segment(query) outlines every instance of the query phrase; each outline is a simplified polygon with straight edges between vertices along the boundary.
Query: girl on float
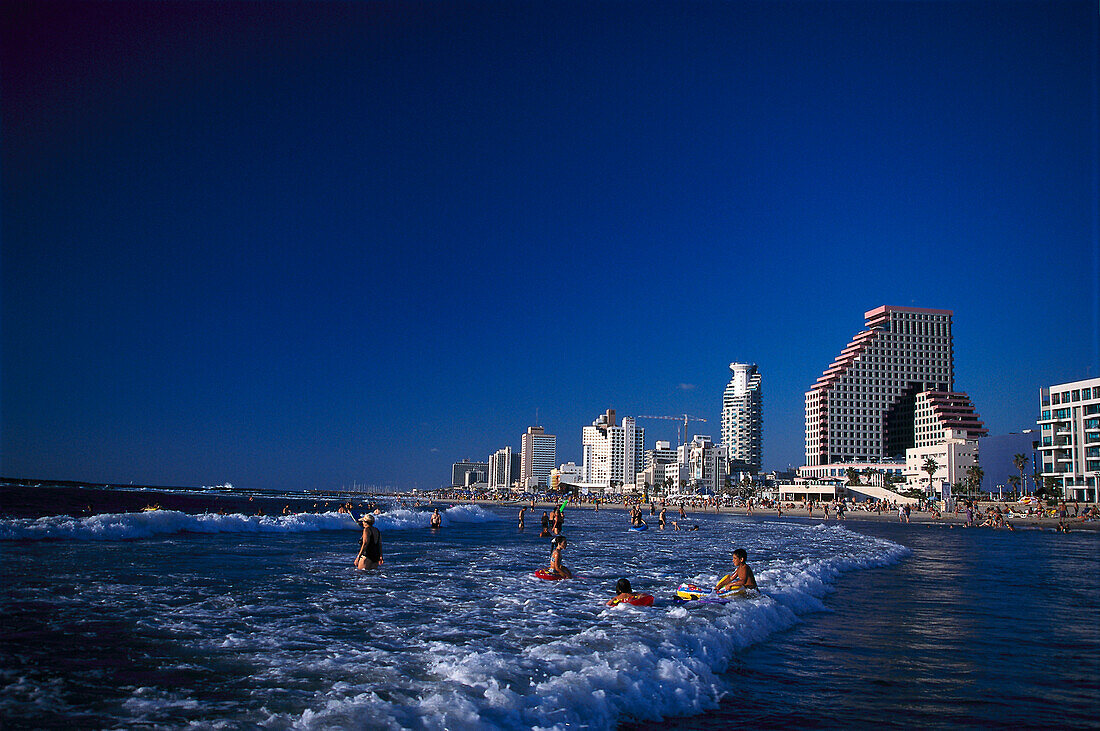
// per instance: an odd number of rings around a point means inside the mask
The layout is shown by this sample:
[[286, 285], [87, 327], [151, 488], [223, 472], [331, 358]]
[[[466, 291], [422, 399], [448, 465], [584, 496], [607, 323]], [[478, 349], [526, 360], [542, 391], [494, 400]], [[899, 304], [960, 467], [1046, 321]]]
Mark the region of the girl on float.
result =
[[572, 573], [561, 561], [561, 553], [567, 546], [567, 539], [563, 536], [555, 536], [552, 542], [552, 549], [550, 565], [547, 571], [548, 573], [568, 579], [573, 577]]

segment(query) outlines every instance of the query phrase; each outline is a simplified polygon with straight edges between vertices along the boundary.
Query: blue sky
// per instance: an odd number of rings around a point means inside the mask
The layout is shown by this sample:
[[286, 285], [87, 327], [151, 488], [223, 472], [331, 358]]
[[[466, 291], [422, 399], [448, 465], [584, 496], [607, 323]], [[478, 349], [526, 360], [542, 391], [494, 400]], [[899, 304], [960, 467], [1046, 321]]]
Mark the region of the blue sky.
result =
[[[718, 437], [721, 394], [731, 360], [757, 362], [765, 388], [765, 467], [801, 464], [804, 392], [863, 324], [862, 312], [886, 303], [955, 311], [956, 387], [969, 393], [992, 434], [1031, 426], [1039, 385], [1100, 375], [1097, 107], [1098, 24], [1095, 3], [571, 3], [555, 4], [5, 3], [0, 55], [2, 186], [2, 473], [7, 476], [287, 488], [330, 487], [360, 482], [431, 488], [449, 480], [449, 463], [512, 445], [536, 418], [558, 438], [559, 461], [580, 458], [580, 429], [610, 406], [621, 415], [689, 413], [709, 420], [690, 431]], [[676, 438], [674, 422], [647, 422], [647, 441]]]

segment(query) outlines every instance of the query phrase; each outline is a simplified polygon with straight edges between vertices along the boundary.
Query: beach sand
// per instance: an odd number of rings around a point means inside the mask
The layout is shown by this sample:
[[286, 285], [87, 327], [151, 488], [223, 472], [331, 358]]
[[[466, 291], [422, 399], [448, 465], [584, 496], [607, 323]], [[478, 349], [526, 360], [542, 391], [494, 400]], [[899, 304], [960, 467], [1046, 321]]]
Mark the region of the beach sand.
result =
[[[774, 508], [754, 508], [751, 517], [775, 519], [798, 518], [831, 523], [882, 521], [899, 522], [897, 510], [885, 510], [881, 513], [848, 509], [843, 520], [837, 520], [835, 512], [831, 510], [827, 521], [821, 508], [815, 508], [811, 515], [803, 508], [784, 509], [780, 518]], [[529, 512], [526, 517], [528, 523], [539, 520], [536, 511], [555, 509], [562, 503], [537, 501], [534, 508], [530, 508], [530, 502], [518, 503], [513, 500], [467, 500], [453, 499], [437, 501], [447, 503], [466, 503], [516, 508], [528, 506]], [[944, 513], [938, 518], [929, 513], [913, 510], [910, 516], [910, 524], [928, 525], [939, 524], [964, 527], [966, 521], [965, 510], [957, 515]], [[1057, 517], [1021, 516], [1016, 515], [1007, 518], [1014, 528], [1056, 530], [1059, 521]], [[748, 511], [744, 508], [723, 507], [718, 512], [713, 508], [703, 509], [684, 506], [689, 520], [692, 516], [721, 514], [748, 516]], [[1079, 518], [1072, 518], [1072, 507], [1066, 524], [1070, 531], [1083, 530], [1100, 531], [1100, 520], [1084, 521]], [[995, 502], [981, 502], [976, 503], [983, 516], [987, 508], [999, 506], [1003, 512], [1010, 510], [1010, 504]], [[626, 511], [622, 503], [601, 502], [599, 511]], [[668, 523], [678, 519], [678, 505], [668, 505], [666, 516]], [[594, 510], [593, 504], [569, 502], [568, 509]], [[646, 523], [655, 523], [655, 516], [649, 516], [649, 503], [641, 505]], [[975, 522], [979, 518], [976, 511]]]

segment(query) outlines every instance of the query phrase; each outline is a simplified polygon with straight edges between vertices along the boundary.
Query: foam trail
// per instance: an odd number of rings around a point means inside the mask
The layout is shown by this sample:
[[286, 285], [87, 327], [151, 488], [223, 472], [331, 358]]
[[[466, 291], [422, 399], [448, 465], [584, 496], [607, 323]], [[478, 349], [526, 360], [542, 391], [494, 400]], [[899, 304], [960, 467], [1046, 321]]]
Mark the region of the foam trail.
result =
[[555, 626], [580, 620], [581, 631], [514, 643], [488, 638], [477, 644], [428, 643], [417, 648], [418, 661], [399, 669], [405, 680], [383, 698], [360, 684], [332, 689], [315, 707], [298, 716], [274, 714], [261, 725], [277, 728], [326, 728], [355, 726], [368, 713], [377, 728], [456, 729], [613, 729], [625, 720], [652, 721], [665, 717], [697, 714], [713, 708], [732, 690], [724, 674], [740, 651], [796, 624], [802, 614], [822, 610], [822, 600], [843, 573], [898, 562], [910, 552], [904, 547], [837, 528], [828, 530], [820, 539], [831, 544], [829, 554], [795, 560], [776, 560], [758, 573], [768, 592], [719, 606], [597, 609], [595, 615], [576, 609], [577, 618], [567, 618], [571, 610], [546, 598], [538, 602], [538, 614], [547, 614], [545, 629], [532, 634], [555, 633]]

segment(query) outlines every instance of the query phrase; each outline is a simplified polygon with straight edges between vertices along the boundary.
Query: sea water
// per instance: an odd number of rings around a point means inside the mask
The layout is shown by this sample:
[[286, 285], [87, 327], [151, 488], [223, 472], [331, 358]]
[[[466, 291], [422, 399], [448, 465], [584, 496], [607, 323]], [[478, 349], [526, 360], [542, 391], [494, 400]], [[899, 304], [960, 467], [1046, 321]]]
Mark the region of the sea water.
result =
[[[378, 517], [386, 560], [380, 569], [364, 573], [351, 568], [361, 533], [349, 516], [335, 512], [274, 517], [186, 514], [173, 511], [0, 520], [3, 636], [0, 659], [0, 710], [6, 727], [395, 728], [609, 728], [664, 719], [666, 724], [735, 725], [749, 708], [763, 725], [788, 725], [781, 716], [821, 690], [797, 668], [818, 668], [820, 685], [836, 685], [826, 660], [836, 648], [800, 645], [799, 635], [842, 615], [847, 600], [835, 591], [906, 569], [915, 559], [903, 536], [819, 522], [702, 515], [680, 521], [700, 530], [630, 532], [624, 512], [565, 509], [566, 562], [581, 579], [543, 582], [531, 573], [549, 562], [549, 540], [538, 537], [538, 511], [528, 511], [526, 532], [516, 528], [516, 509], [458, 506], [444, 510], [443, 529], [428, 530], [429, 512], [392, 507]], [[762, 591], [725, 605], [676, 605], [670, 598], [680, 581], [711, 584], [731, 569], [730, 551], [739, 545], [747, 549]], [[621, 576], [658, 599], [653, 607], [605, 606]], [[909, 612], [904, 597], [877, 591], [881, 606], [862, 607], [850, 623]], [[1094, 630], [1098, 601], [1085, 584], [1077, 610]], [[1090, 713], [1087, 677], [1083, 678], [1074, 713]], [[763, 684], [746, 694], [746, 677]], [[826, 707], [808, 718], [831, 718]]]

